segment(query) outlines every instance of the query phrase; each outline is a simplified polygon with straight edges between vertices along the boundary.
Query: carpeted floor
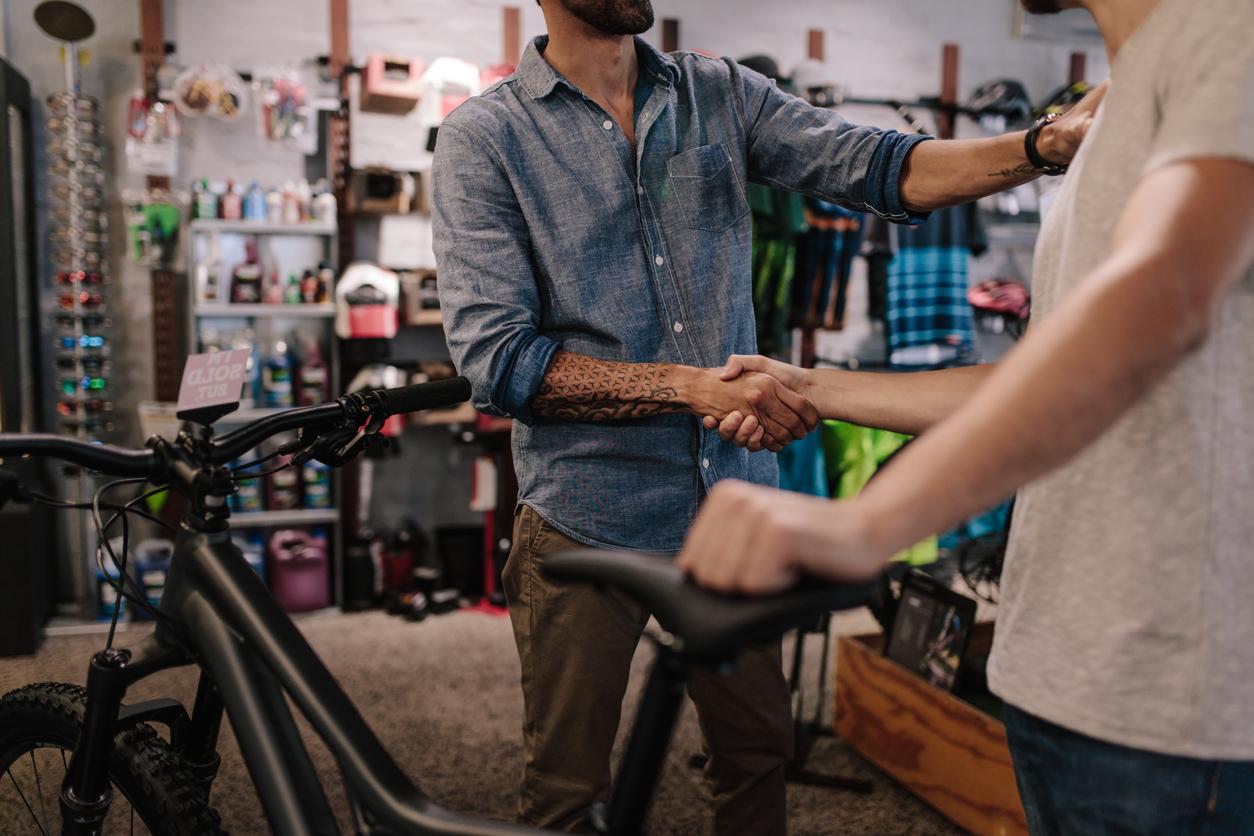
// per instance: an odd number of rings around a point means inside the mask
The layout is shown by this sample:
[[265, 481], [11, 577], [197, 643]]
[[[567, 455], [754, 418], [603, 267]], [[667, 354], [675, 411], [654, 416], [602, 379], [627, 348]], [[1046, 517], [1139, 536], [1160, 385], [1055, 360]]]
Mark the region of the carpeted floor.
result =
[[[435, 800], [453, 810], [502, 819], [511, 818], [521, 760], [520, 729], [522, 712], [517, 660], [507, 618], [466, 611], [413, 624], [375, 612], [360, 614], [325, 613], [302, 618], [297, 622], [402, 768]], [[875, 789], [868, 797], [824, 788], [790, 786], [788, 801], [792, 834], [945, 834], [961, 832], [835, 739], [819, 740], [810, 759], [813, 769], [871, 780]], [[707, 833], [706, 817], [699, 773], [687, 767], [688, 758], [699, 749], [699, 737], [691, 704], [686, 705], [649, 820], [652, 835]], [[90, 653], [104, 644], [102, 635], [48, 638], [34, 657], [0, 659], [0, 693], [33, 681], [83, 682]], [[255, 793], [229, 729], [225, 726], [220, 748], [224, 761], [211, 798], [228, 829], [235, 834], [267, 834]], [[190, 704], [195, 684], [194, 670], [167, 671], [135, 687], [127, 702], [159, 696], [175, 696]], [[333, 759], [302, 725], [342, 829], [351, 833]], [[623, 717], [632, 718], [652, 652], [643, 643], [636, 657]], [[819, 643], [816, 636], [807, 644], [808, 706], [814, 707]], [[838, 619], [834, 628], [842, 633], [870, 629], [869, 617], [853, 612]], [[134, 643], [142, 627], [122, 634], [118, 644]], [[14, 832], [0, 823], [1, 833]]]

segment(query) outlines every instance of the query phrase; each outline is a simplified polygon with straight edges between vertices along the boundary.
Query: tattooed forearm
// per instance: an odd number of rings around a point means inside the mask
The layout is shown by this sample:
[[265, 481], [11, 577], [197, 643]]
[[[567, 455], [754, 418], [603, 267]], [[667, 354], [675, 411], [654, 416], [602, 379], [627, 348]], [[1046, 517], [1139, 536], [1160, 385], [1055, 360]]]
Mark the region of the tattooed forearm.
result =
[[1016, 178], [1035, 173], [1035, 169], [1030, 162], [1026, 162], [1012, 168], [1004, 168], [998, 171], [992, 172], [987, 175], [989, 177], [1000, 177], [1008, 179]]
[[559, 349], [537, 393], [531, 400], [532, 411], [538, 416], [563, 420], [599, 422], [643, 417], [683, 411], [687, 406], [679, 396], [674, 377], [676, 367], [660, 363], [627, 363], [601, 360]]

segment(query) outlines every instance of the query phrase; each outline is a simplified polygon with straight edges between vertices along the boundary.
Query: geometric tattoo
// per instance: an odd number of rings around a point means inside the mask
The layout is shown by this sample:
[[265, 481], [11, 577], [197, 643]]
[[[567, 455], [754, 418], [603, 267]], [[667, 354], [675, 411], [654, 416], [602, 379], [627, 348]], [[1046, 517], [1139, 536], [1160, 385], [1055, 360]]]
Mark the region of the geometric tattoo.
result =
[[683, 411], [686, 406], [679, 398], [676, 389], [667, 382], [672, 375], [672, 366], [660, 363], [633, 363], [606, 361], [559, 349], [531, 403], [532, 410], [538, 416], [570, 421], [597, 422], [645, 417]]

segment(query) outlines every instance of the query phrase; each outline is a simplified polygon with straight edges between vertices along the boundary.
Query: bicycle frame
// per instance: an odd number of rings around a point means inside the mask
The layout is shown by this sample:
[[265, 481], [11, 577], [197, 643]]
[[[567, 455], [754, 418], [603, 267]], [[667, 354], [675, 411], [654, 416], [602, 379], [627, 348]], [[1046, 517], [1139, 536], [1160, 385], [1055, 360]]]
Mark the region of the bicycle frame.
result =
[[[188, 630], [181, 636], [159, 620], [154, 634], [134, 649], [102, 652], [92, 659], [82, 739], [73, 756], [61, 796], [65, 833], [91, 834], [107, 812], [111, 797], [106, 764], [118, 723], [149, 720], [169, 725], [173, 744], [208, 783], [216, 772], [216, 740], [223, 709], [228, 714], [269, 823], [276, 835], [340, 833], [284, 696], [290, 696], [338, 761], [359, 832], [385, 834], [520, 834], [538, 831], [511, 824], [474, 819], [444, 810], [429, 799], [397, 766], [334, 678], [231, 541], [228, 530], [201, 532], [189, 517], [178, 534], [160, 610]], [[662, 642], [608, 811], [593, 811], [603, 833], [639, 834], [683, 697], [688, 663]], [[128, 686], [162, 669], [196, 663], [204, 670], [191, 717], [173, 700], [160, 700], [120, 709]]]

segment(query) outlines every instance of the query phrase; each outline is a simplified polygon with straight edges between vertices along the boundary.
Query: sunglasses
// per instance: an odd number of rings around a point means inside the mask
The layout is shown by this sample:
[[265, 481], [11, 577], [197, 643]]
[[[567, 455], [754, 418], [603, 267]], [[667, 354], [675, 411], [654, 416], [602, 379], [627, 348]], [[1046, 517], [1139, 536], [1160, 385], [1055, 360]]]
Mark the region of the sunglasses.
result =
[[105, 348], [106, 341], [104, 336], [96, 335], [87, 335], [85, 334], [80, 336], [66, 335], [59, 337], [57, 343], [59, 348], [66, 351], [71, 351], [77, 348], [99, 350]]
[[104, 296], [99, 292], [93, 292], [84, 290], [76, 293], [61, 294], [59, 301], [60, 307], [64, 310], [72, 310], [79, 306], [86, 308], [98, 308], [104, 304]]

